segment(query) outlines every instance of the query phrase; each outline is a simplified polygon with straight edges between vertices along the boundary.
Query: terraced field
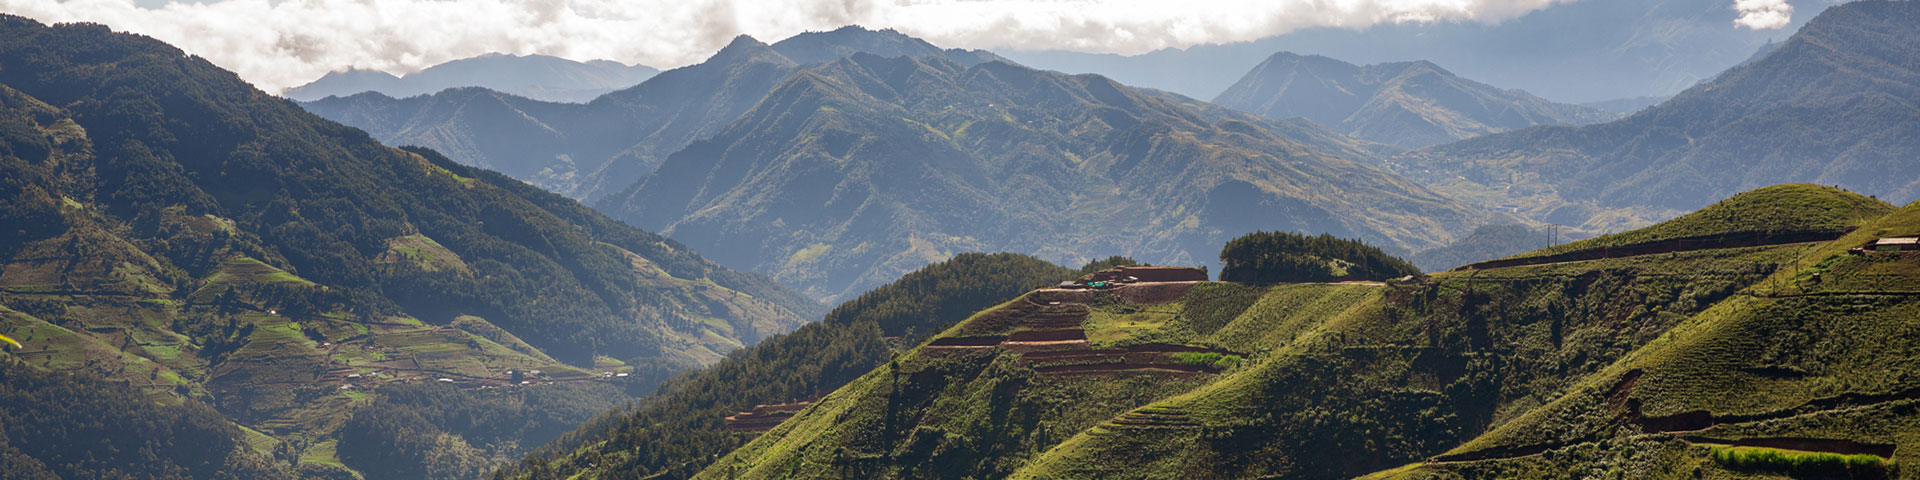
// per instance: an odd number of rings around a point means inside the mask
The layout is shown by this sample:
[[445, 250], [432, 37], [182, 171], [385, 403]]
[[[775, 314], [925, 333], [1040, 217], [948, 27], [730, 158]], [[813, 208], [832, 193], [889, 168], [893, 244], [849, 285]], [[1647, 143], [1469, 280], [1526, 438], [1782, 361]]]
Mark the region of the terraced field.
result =
[[[1622, 245], [1705, 237], [1724, 232], [1817, 232], [1831, 240], [1711, 243], [1659, 252], [1468, 269], [1384, 284], [1194, 284], [1106, 290], [1040, 290], [975, 316], [797, 415], [702, 472], [705, 478], [1350, 478], [1920, 478], [1910, 447], [1920, 442], [1920, 323], [1920, 252], [1849, 251], [1878, 238], [1920, 235], [1920, 203], [1894, 211], [1857, 195], [1826, 188], [1786, 185], [1723, 201], [1724, 208], [1619, 236]], [[1610, 245], [1591, 241], [1583, 247], [1515, 257], [1540, 258]]]

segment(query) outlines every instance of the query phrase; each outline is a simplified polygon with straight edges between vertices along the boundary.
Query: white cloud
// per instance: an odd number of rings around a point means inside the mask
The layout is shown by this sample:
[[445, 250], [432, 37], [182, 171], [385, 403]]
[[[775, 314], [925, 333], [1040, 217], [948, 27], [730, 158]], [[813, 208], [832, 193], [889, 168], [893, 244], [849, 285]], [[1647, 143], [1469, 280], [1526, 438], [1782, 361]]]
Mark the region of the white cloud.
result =
[[[352, 67], [406, 73], [446, 61], [488, 53], [545, 54], [580, 60], [603, 58], [667, 68], [698, 62], [742, 32], [769, 42], [809, 30], [825, 30], [848, 24], [897, 29], [947, 47], [1053, 49], [1132, 54], [1165, 48], [1252, 40], [1306, 27], [1325, 26], [1360, 28], [1386, 22], [1503, 21], [1564, 0], [707, 0], [215, 0], [202, 3], [170, 3], [157, 9], [140, 6], [133, 0], [0, 0], [0, 11], [51, 22], [94, 22], [158, 38], [234, 71], [264, 89], [276, 92], [314, 79], [331, 70]], [[1782, 6], [1781, 24], [1790, 10], [1781, 0], [1738, 0], [1745, 23], [1748, 3]], [[1761, 9], [1754, 15], [1776, 15], [1776, 9]]]
[[1734, 9], [1739, 13], [1739, 17], [1735, 20], [1735, 24], [1750, 29], [1776, 29], [1784, 27], [1790, 24], [1793, 11], [1793, 7], [1785, 0], [1735, 0]]

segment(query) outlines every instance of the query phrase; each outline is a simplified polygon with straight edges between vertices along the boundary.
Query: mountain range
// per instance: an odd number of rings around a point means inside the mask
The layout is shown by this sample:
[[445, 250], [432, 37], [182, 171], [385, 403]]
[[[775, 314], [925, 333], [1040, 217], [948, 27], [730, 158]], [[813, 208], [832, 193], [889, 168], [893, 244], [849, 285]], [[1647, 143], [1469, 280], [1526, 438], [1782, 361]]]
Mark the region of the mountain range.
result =
[[1652, 96], [1667, 97], [1742, 61], [1758, 47], [1800, 27], [1814, 13], [1835, 3], [1829, 0], [1789, 0], [1797, 10], [1783, 30], [1751, 30], [1735, 25], [1738, 14], [1728, 2], [1717, 0], [1614, 0], [1557, 2], [1521, 16], [1497, 22], [1463, 21], [1414, 21], [1380, 24], [1365, 28], [1337, 27], [1310, 28], [1251, 41], [1160, 50], [1138, 55], [1096, 54], [1049, 50], [1000, 52], [1010, 58], [1033, 67], [1072, 73], [1098, 73], [1130, 85], [1168, 90], [1197, 98], [1214, 98], [1239, 79], [1241, 74], [1278, 50], [1325, 56], [1363, 64], [1427, 61], [1446, 66], [1462, 76], [1535, 93], [1554, 101], [1583, 103]]
[[[1041, 478], [1715, 478], [1920, 479], [1920, 199], [1920, 2], [1867, 0], [1836, 5], [1722, 73], [1619, 119], [1574, 127], [1553, 113], [1603, 114], [1461, 79], [1426, 61], [1357, 66], [1322, 57], [1277, 54], [1221, 99], [1247, 111], [1099, 76], [1033, 69], [987, 52], [944, 49], [898, 33], [850, 27], [766, 44], [743, 35], [708, 60], [581, 103], [546, 102], [475, 86], [400, 98], [370, 92], [302, 104], [258, 90], [206, 60], [142, 35], [0, 14], [0, 478], [432, 480], [452, 479]], [[1660, 39], [1689, 38], [1694, 2], [1626, 0], [1552, 6], [1525, 19], [1644, 6], [1675, 21]]]
[[1094, 75], [1071, 76], [995, 61], [970, 66], [948, 60], [858, 54], [793, 74], [730, 126], [674, 155], [634, 186], [595, 205], [616, 218], [698, 245], [720, 262], [769, 274], [821, 298], [845, 298], [918, 267], [964, 251], [1020, 251], [1058, 262], [1078, 263], [1108, 252], [1156, 263], [1210, 263], [1219, 242], [1255, 230], [1330, 232], [1408, 249], [1437, 245], [1456, 227], [1482, 221], [1487, 215], [1363, 164], [1323, 154], [1253, 122], [1230, 118], [1213, 121], [1178, 103]]
[[1507, 90], [1462, 78], [1432, 63], [1423, 61], [1358, 66], [1326, 57], [1275, 53], [1211, 101], [1216, 104], [1273, 118], [1304, 117], [1360, 139], [1415, 149], [1500, 132], [1548, 124], [1584, 124], [1616, 119], [1618, 115], [1586, 107], [1554, 103], [1518, 90]]
[[1764, 185], [1794, 181], [1834, 185], [1898, 202], [1920, 198], [1920, 143], [1920, 109], [1909, 100], [1920, 95], [1920, 50], [1894, 46], [1920, 43], [1911, 25], [1920, 20], [1920, 9], [1907, 2], [1868, 1], [1826, 10], [1762, 57], [1729, 70], [1663, 102], [1618, 121], [1586, 126], [1548, 126], [1485, 136], [1404, 154], [1389, 161], [1392, 169], [1458, 198], [1471, 199], [1542, 221], [1597, 230], [1613, 230], [1700, 207], [1726, 195]]
[[544, 102], [480, 88], [455, 89], [424, 96], [398, 99], [372, 92], [302, 103], [307, 109], [326, 118], [362, 128], [387, 144], [424, 146], [443, 152], [461, 163], [495, 169], [545, 189], [589, 202], [627, 187], [670, 155], [697, 139], [712, 135], [760, 101], [775, 85], [806, 64], [830, 60], [851, 49], [892, 56], [942, 57], [969, 65], [997, 57], [981, 51], [945, 50], [893, 31], [870, 31], [857, 26], [803, 34], [769, 46], [743, 34], [704, 62], [668, 71], [635, 86], [607, 94], [581, 105]]
[[[1304, 121], [1265, 119], [1169, 93], [1133, 89], [1096, 76], [1070, 76], [1028, 69], [983, 52], [944, 50], [900, 33], [849, 28], [804, 34], [770, 45], [742, 36], [703, 63], [667, 72], [641, 85], [580, 105], [545, 104], [475, 88], [401, 100], [366, 94], [304, 104], [318, 114], [365, 128], [386, 142], [426, 144], [560, 192], [579, 195], [614, 217], [695, 245], [724, 264], [766, 273], [822, 299], [845, 299], [921, 266], [965, 251], [1016, 251], [1070, 264], [1113, 253], [1159, 262], [1211, 262], [1213, 243], [1256, 229], [1337, 232], [1405, 250], [1433, 246], [1490, 215], [1432, 194], [1372, 167], [1397, 148], [1350, 138]], [[588, 176], [564, 162], [611, 157]], [[1360, 192], [1348, 198], [1324, 195], [1330, 191]], [[622, 139], [599, 144], [581, 139]]]
[[[473, 477], [681, 370], [717, 361], [729, 351], [790, 330], [824, 312], [819, 304], [762, 276], [730, 270], [703, 258], [684, 244], [625, 225], [575, 202], [490, 171], [459, 165], [428, 149], [385, 147], [359, 130], [330, 122], [252, 87], [230, 72], [153, 39], [88, 24], [44, 25], [26, 18], [0, 18], [0, 179], [0, 333], [9, 338], [8, 372], [24, 368], [55, 375], [7, 376], [9, 395], [33, 399], [64, 386], [111, 393], [86, 402], [34, 407], [53, 418], [86, 418], [85, 405], [123, 405], [126, 395], [147, 396], [150, 410], [115, 412], [127, 425], [176, 425], [184, 430], [150, 439], [118, 437], [77, 424], [9, 419], [1, 445], [49, 453], [25, 464], [68, 478], [114, 478], [119, 459], [150, 459], [152, 479], [221, 473], [274, 479], [273, 467], [250, 475], [222, 467], [273, 457], [286, 467], [310, 457], [315, 466], [293, 473], [329, 475], [344, 463], [376, 478]], [[181, 452], [91, 460], [73, 453], [122, 450]]]
[[313, 101], [332, 96], [350, 96], [364, 92], [374, 92], [391, 97], [402, 98], [432, 94], [448, 89], [464, 87], [481, 87], [513, 95], [550, 102], [581, 103], [613, 91], [633, 86], [659, 73], [657, 69], [642, 65], [627, 65], [607, 60], [581, 62], [545, 55], [509, 55], [496, 53], [450, 61], [401, 76], [375, 70], [350, 69], [332, 72], [315, 81], [286, 90], [282, 95], [298, 101]]

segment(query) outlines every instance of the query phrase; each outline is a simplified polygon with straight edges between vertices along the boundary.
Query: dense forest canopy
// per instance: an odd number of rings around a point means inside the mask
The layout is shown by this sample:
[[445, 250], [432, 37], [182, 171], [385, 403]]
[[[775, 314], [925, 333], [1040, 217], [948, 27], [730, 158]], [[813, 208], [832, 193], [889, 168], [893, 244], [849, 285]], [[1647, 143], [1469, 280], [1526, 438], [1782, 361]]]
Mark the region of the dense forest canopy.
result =
[[1421, 273], [1418, 268], [1405, 261], [1387, 254], [1363, 241], [1337, 238], [1328, 234], [1314, 236], [1284, 232], [1256, 232], [1236, 238], [1225, 245], [1219, 256], [1223, 266], [1220, 277], [1221, 281], [1257, 283], [1300, 282], [1323, 282], [1357, 280], [1378, 281]]

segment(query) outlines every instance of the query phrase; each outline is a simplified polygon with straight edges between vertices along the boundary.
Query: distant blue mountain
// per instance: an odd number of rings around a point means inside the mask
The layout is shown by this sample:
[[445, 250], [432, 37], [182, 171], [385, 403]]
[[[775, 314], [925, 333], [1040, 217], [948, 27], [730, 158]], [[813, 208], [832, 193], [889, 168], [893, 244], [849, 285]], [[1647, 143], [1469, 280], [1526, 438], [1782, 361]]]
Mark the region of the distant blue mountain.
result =
[[1325, 56], [1359, 64], [1372, 64], [1424, 60], [1446, 66], [1454, 73], [1504, 88], [1519, 88], [1555, 101], [1580, 103], [1649, 96], [1667, 97], [1742, 62], [1770, 40], [1785, 38], [1832, 1], [1825, 0], [1790, 0], [1798, 8], [1793, 23], [1782, 30], [1754, 31], [1736, 27], [1730, 0], [1585, 0], [1553, 6], [1495, 25], [1473, 23], [1391, 24], [1360, 30], [1337, 28], [1311, 29], [1250, 42], [1164, 50], [1133, 56], [1050, 51], [996, 51], [1025, 65], [1071, 73], [1099, 73], [1130, 85], [1167, 90], [1197, 98], [1214, 98], [1275, 51]]
[[412, 74], [398, 76], [378, 71], [353, 69], [333, 72], [313, 82], [287, 90], [284, 95], [297, 101], [312, 101], [331, 96], [347, 96], [370, 91], [398, 98], [430, 94], [450, 88], [481, 87], [529, 98], [555, 102], [582, 103], [604, 94], [638, 84], [659, 73], [657, 69], [642, 65], [628, 65], [606, 60], [582, 62], [544, 55], [506, 55], [497, 53], [447, 62]]

